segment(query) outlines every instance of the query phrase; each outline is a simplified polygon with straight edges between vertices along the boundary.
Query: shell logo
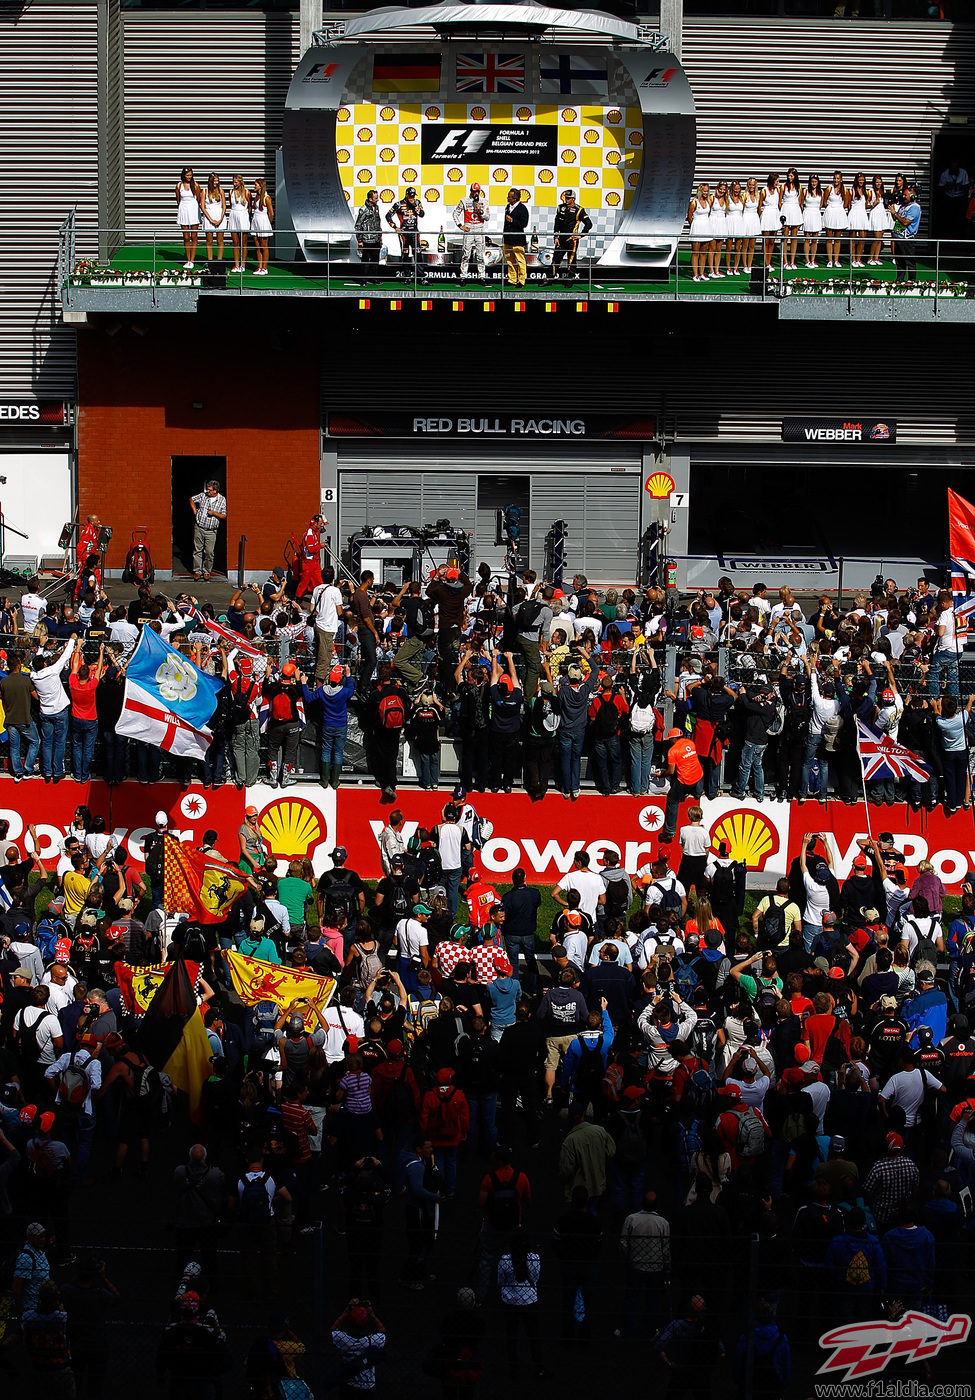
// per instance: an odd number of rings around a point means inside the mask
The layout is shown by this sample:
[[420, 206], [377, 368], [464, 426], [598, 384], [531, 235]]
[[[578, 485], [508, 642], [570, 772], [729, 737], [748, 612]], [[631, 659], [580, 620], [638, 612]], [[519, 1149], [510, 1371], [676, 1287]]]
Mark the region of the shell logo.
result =
[[628, 143], [632, 146], [640, 146], [643, 142], [643, 137], [642, 132], [632, 131], [628, 137]]
[[262, 813], [260, 820], [260, 831], [274, 856], [281, 859], [311, 856], [313, 851], [326, 837], [323, 817], [313, 806], [302, 800], [279, 798], [268, 805]]
[[612, 166], [617, 166], [620, 164], [622, 157], [620, 152], [614, 149], [609, 151], [606, 155], [606, 163]]
[[404, 141], [409, 142], [416, 142], [418, 135], [417, 127], [408, 126], [403, 129], [402, 136]]
[[750, 810], [738, 810], [727, 814], [718, 821], [712, 829], [712, 848], [716, 850], [719, 842], [726, 842], [732, 859], [743, 862], [749, 870], [763, 871], [768, 859], [779, 851], [779, 837], [774, 827], [761, 813]]
[[486, 115], [486, 109], [481, 105], [471, 107], [470, 112], [471, 120], [479, 121], [483, 120]]
[[418, 178], [418, 171], [412, 167], [407, 167], [402, 170], [402, 177], [405, 182], [412, 182]]
[[336, 153], [336, 157], [339, 164], [344, 164], [348, 163], [351, 157], [350, 151], [346, 149], [339, 149]]
[[610, 109], [605, 116], [605, 120], [612, 125], [619, 125], [622, 121], [622, 112], [617, 109]]
[[636, 187], [639, 182], [640, 177], [638, 173], [634, 172], [629, 174], [627, 177], [627, 184], [631, 187]]
[[372, 178], [372, 171], [368, 169], [361, 169], [357, 172], [356, 177], [357, 181], [361, 184], [366, 184], [371, 182]]
[[436, 203], [440, 197], [440, 191], [432, 188], [425, 191], [425, 197], [428, 203]]
[[591, 186], [597, 184], [599, 177], [599, 173], [594, 170], [587, 170], [583, 176], [584, 183]]
[[345, 107], [341, 107], [336, 114], [337, 121], [345, 122], [351, 120], [351, 112], [349, 108]]
[[347, 202], [347, 203], [351, 203], [351, 195], [350, 191], [346, 189], [342, 192], [344, 192], [344, 196]]
[[381, 149], [379, 154], [381, 162], [386, 163], [390, 163], [395, 159], [396, 153], [394, 148], [386, 146]]
[[571, 164], [575, 162], [578, 154], [572, 149], [567, 149], [561, 153], [561, 158], [564, 163]]
[[508, 177], [508, 171], [502, 168], [499, 168], [492, 172], [492, 178], [497, 182], [507, 181]]
[[523, 106], [518, 108], [515, 114], [518, 120], [526, 121], [530, 119], [532, 115], [532, 109], [529, 107]]
[[395, 193], [392, 189], [384, 188], [380, 194], [380, 199], [383, 204], [392, 203], [395, 198]]
[[606, 197], [606, 203], [611, 207], [615, 207], [619, 205], [620, 201], [620, 195], [614, 191], [608, 193]]
[[463, 178], [463, 171], [457, 167], [453, 167], [448, 170], [448, 180], [455, 183], [459, 181]]
[[561, 114], [561, 117], [564, 122], [575, 122], [577, 119], [577, 112], [571, 108], [564, 108]]
[[646, 480], [645, 489], [650, 498], [656, 500], [669, 499], [670, 494], [676, 489], [676, 484], [672, 476], [665, 472], [660, 471], [653, 474]]
[[389, 122], [395, 119], [396, 113], [394, 108], [387, 105], [380, 109], [380, 119], [384, 122]]
[[373, 138], [373, 134], [371, 129], [367, 127], [361, 127], [356, 133], [356, 139], [360, 142], [364, 143], [371, 142]]
[[541, 183], [546, 184], [551, 183], [554, 177], [552, 169], [542, 169], [539, 173], [539, 179]]
[[435, 106], [430, 106], [425, 109], [424, 114], [427, 120], [434, 121], [440, 118], [441, 112], [439, 108]]
[[593, 144], [598, 143], [600, 139], [600, 133], [594, 129], [590, 128], [585, 130], [583, 139], [586, 143]]

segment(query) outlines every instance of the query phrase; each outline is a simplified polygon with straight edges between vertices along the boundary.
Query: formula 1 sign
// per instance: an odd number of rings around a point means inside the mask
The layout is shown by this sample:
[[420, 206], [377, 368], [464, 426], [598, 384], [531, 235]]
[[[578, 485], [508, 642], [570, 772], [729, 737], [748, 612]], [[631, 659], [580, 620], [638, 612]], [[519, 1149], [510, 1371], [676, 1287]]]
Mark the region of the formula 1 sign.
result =
[[870, 418], [852, 417], [843, 419], [786, 419], [782, 420], [781, 435], [783, 442], [829, 446], [867, 444], [890, 444], [896, 442], [896, 423], [890, 420], [881, 421]]

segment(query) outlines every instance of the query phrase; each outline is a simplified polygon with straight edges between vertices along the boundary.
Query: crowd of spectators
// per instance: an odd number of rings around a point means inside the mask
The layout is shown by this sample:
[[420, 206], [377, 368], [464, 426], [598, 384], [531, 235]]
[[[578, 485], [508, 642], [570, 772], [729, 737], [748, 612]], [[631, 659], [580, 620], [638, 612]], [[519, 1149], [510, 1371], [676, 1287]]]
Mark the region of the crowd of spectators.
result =
[[302, 773], [338, 787], [354, 737], [358, 773], [371, 773], [388, 802], [405, 772], [425, 788], [439, 788], [444, 744], [453, 748], [445, 772], [469, 790], [526, 791], [536, 800], [552, 789], [576, 799], [585, 773], [600, 793], [669, 794], [666, 835], [671, 836], [680, 798], [728, 791], [783, 800], [863, 799], [856, 720], [906, 747], [926, 764], [931, 776], [870, 781], [869, 800], [957, 810], [970, 804], [970, 696], [963, 698], [958, 677], [968, 636], [947, 592], [921, 578], [910, 591], [882, 579], [843, 608], [828, 593], [803, 609], [790, 587], [737, 590], [727, 578], [683, 603], [659, 588], [593, 589], [580, 573], [565, 590], [539, 580], [531, 569], [501, 581], [484, 564], [472, 578], [451, 565], [395, 588], [366, 573], [356, 582], [337, 578], [331, 566], [299, 602], [289, 595], [284, 569], [235, 591], [223, 613], [190, 594], [169, 598], [143, 585], [130, 603], [111, 606], [95, 578], [77, 602], [49, 603], [32, 586], [16, 604], [0, 598], [0, 634], [9, 638], [0, 666], [8, 770], [17, 782], [36, 776], [57, 783], [68, 767], [76, 779], [157, 781], [163, 769], [160, 749], [117, 735], [127, 663], [147, 626], [224, 680], [211, 724], [214, 740], [204, 761], [169, 759], [167, 773], [185, 782], [292, 785]]

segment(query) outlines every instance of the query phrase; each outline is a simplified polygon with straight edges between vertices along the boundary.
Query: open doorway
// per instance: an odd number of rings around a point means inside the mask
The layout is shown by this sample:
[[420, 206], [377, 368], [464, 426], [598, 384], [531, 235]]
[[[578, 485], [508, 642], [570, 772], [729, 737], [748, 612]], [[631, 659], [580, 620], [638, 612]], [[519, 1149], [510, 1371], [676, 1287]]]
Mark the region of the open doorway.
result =
[[[217, 480], [220, 494], [226, 496], [226, 458], [217, 456], [173, 456], [171, 460], [172, 470], [172, 513], [173, 575], [192, 575], [194, 514], [190, 506], [190, 498], [202, 491], [207, 480]], [[227, 523], [223, 523], [217, 532], [214, 549], [214, 572], [220, 574], [227, 572]]]
[[518, 521], [520, 528], [519, 546], [523, 567], [528, 567], [528, 544], [530, 537], [530, 477], [526, 475], [479, 474], [477, 480], [477, 499], [475, 556], [478, 561], [486, 561], [494, 572], [501, 573], [504, 567], [505, 545], [496, 545], [496, 511], [515, 505], [522, 512]]

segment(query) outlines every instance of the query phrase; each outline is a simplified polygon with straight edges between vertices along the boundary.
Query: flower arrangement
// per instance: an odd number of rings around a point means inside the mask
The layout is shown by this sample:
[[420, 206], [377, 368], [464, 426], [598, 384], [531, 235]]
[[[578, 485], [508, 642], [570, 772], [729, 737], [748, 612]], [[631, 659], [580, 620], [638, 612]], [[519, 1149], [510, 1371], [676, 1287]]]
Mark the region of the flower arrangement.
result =
[[72, 274], [73, 280], [84, 282], [89, 281], [92, 275], [96, 273], [100, 270], [96, 261], [91, 259], [81, 259], [76, 262]]
[[899, 298], [907, 296], [921, 297], [948, 296], [966, 296], [968, 291], [967, 283], [943, 281], [936, 284], [932, 281], [907, 282], [872, 278], [853, 281], [835, 278], [818, 280], [806, 278], [798, 278], [786, 284], [786, 290], [792, 294], [818, 296], [874, 296]]

